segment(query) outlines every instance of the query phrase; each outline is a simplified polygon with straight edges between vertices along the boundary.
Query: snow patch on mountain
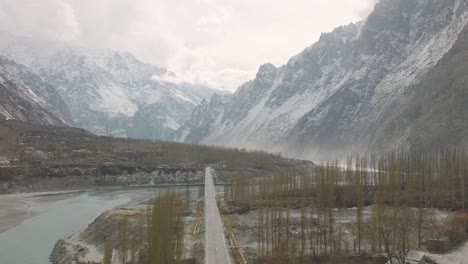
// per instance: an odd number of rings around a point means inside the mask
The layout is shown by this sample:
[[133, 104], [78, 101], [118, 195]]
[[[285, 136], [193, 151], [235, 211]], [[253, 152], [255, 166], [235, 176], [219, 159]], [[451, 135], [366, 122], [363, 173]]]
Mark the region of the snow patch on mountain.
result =
[[182, 92], [175, 89], [170, 89], [170, 90], [175, 97], [180, 99], [191, 103], [195, 105], [198, 103], [195, 102], [191, 99], [185, 96], [184, 96]]
[[139, 107], [130, 101], [128, 97], [119, 87], [114, 84], [109, 85], [111, 86], [100, 86], [98, 92], [100, 99], [96, 105], [91, 105], [91, 109], [100, 112], [108, 113], [112, 117], [122, 116], [125, 117], [131, 117], [135, 114]]

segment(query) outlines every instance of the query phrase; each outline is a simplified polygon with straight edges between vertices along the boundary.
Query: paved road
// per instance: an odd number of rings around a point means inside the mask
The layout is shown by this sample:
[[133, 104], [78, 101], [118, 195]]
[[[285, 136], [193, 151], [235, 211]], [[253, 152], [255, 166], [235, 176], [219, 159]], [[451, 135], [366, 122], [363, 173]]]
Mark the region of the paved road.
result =
[[219, 211], [217, 206], [215, 189], [212, 176], [212, 171], [210, 167], [205, 168], [205, 264], [231, 264], [230, 257], [228, 251], [224, 234], [224, 229]]

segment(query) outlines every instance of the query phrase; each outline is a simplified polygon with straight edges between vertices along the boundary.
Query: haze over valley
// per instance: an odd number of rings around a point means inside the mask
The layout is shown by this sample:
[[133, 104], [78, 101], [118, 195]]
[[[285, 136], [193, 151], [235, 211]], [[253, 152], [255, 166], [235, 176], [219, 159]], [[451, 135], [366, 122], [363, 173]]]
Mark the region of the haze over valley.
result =
[[166, 0], [72, 1], [65, 0], [27, 1], [0, 0], [0, 263], [17, 264], [125, 264], [234, 263], [239, 264], [372, 263], [409, 264], [436, 263], [468, 263], [468, 65], [468, 1], [459, 0], [312, 0], [297, 0], [285, 2], [204, 0], [175, 2]]

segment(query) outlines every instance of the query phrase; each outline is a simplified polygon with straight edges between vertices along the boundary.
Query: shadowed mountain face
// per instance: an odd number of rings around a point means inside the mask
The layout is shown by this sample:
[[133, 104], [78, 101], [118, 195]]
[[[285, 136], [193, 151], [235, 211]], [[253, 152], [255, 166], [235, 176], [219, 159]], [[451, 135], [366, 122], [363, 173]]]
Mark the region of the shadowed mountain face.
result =
[[394, 110], [381, 117], [384, 126], [377, 130], [378, 140], [373, 144], [390, 146], [395, 143], [402, 141], [417, 147], [431, 144], [437, 146], [464, 144], [468, 144], [468, 70], [468, 27], [465, 27], [454, 46], [422, 80], [403, 95], [404, 103], [396, 103], [392, 106]]
[[[231, 146], [266, 149], [309, 158], [324, 158], [352, 151], [381, 151], [405, 146], [434, 145], [448, 143], [457, 144], [466, 140], [468, 119], [461, 118], [467, 110], [467, 95], [462, 83], [466, 80], [464, 68], [463, 54], [468, 48], [464, 43], [468, 14], [468, 2], [456, 0], [438, 1], [416, 0], [381, 0], [365, 21], [337, 28], [333, 32], [322, 35], [319, 41], [288, 61], [286, 65], [277, 68], [269, 63], [261, 67], [256, 78], [240, 87], [237, 92], [220, 105], [218, 98], [214, 97], [215, 103], [200, 105], [195, 111], [196, 115], [178, 131], [176, 140]], [[206, 129], [201, 132], [200, 123]]]
[[31, 122], [37, 124], [46, 125], [65, 126], [70, 116], [68, 109], [60, 96], [52, 86], [44, 82], [27, 68], [12, 61], [4, 57], [0, 56], [0, 119], [16, 119]]

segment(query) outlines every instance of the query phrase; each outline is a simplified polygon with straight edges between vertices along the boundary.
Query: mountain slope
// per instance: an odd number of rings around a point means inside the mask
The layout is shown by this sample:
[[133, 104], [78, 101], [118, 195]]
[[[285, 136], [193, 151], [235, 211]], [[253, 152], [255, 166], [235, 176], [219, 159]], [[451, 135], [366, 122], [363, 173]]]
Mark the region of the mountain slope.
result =
[[223, 110], [226, 103], [230, 99], [230, 95], [220, 95], [214, 94], [209, 102], [204, 99], [193, 111], [190, 119], [180, 128], [177, 131], [173, 136], [172, 134], [173, 139], [183, 139], [188, 142], [198, 142], [202, 140], [204, 136], [210, 133], [213, 129], [213, 127], [216, 123], [218, 117], [221, 116]]
[[[412, 123], [423, 122], [422, 116], [412, 115], [405, 124], [398, 123], [395, 113], [413, 103], [407, 96], [421, 83], [431, 75], [431, 71], [452, 48], [459, 38], [468, 21], [468, 2], [456, 0], [438, 1], [414, 0], [381, 0], [365, 21], [337, 28], [333, 32], [322, 35], [319, 41], [291, 59], [279, 69], [267, 64], [261, 67], [256, 79], [243, 85], [224, 106], [218, 117], [213, 119], [208, 113], [197, 115], [215, 120], [208, 133], [198, 140], [193, 140], [191, 129], [187, 127], [178, 139], [182, 141], [266, 149], [285, 152], [289, 155], [318, 158], [338, 155], [346, 151], [382, 150], [425, 142], [437, 143], [452, 132], [434, 131], [433, 136], [426, 135], [421, 139], [400, 128], [391, 130], [391, 126], [407, 126]], [[445, 111], [441, 114], [424, 113], [424, 122], [438, 123], [440, 117], [454, 121], [457, 115], [452, 111]], [[466, 134], [465, 126], [461, 125], [462, 129], [453, 128], [453, 134]], [[440, 97], [440, 104], [449, 105], [449, 97]], [[192, 123], [204, 123], [200, 120]]]
[[65, 126], [69, 116], [69, 112], [63, 101], [54, 88], [44, 82], [27, 68], [12, 61], [0, 55], [0, 119], [13, 119], [31, 122], [37, 124], [46, 125]]
[[467, 120], [468, 112], [468, 33], [468, 26], [463, 30], [454, 46], [423, 79], [420, 83], [405, 93], [403, 97], [407, 100], [404, 104], [394, 105], [396, 111], [390, 112], [391, 116], [383, 116], [382, 119], [392, 121], [383, 123], [382, 129], [377, 130], [377, 138], [376, 145], [393, 144], [402, 141], [417, 146], [435, 144], [443, 146], [449, 144], [468, 144], [468, 124]]
[[209, 98], [217, 91], [201, 85], [195, 85], [173, 81], [177, 77], [163, 68], [142, 62], [129, 53], [111, 50], [98, 50], [79, 47], [37, 39], [13, 36], [6, 32], [0, 32], [0, 53], [28, 67], [44, 81], [56, 88], [70, 110], [71, 114], [72, 125], [86, 129], [97, 134], [139, 138], [166, 139], [183, 124], [187, 121], [193, 108], [205, 98]]

